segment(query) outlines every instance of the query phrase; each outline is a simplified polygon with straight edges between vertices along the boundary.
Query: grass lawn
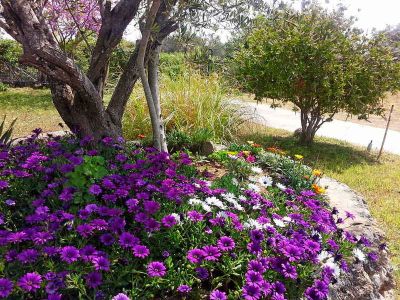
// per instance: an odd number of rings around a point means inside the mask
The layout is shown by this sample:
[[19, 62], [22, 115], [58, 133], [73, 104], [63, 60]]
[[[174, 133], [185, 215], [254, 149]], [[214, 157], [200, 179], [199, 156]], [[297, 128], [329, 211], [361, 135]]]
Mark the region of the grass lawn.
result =
[[392, 252], [393, 262], [396, 269], [397, 291], [400, 300], [400, 156], [387, 154], [383, 155], [381, 162], [375, 162], [376, 153], [369, 153], [365, 150], [334, 139], [322, 138], [317, 138], [315, 144], [310, 147], [299, 145], [291, 132], [268, 128], [257, 125], [252, 125], [244, 129], [239, 139], [243, 142], [251, 140], [264, 146], [276, 146], [286, 151], [289, 155], [302, 154], [305, 158], [305, 162], [312, 167], [323, 170], [325, 174], [342, 182], [364, 195], [372, 214], [380, 224], [382, 229], [386, 232], [389, 246]]
[[62, 121], [53, 105], [51, 98], [50, 91], [46, 89], [18, 88], [11, 88], [4, 92], [0, 92], [0, 115], [1, 119], [6, 114], [8, 123], [12, 121], [15, 117], [17, 120], [13, 135], [15, 137], [27, 136], [32, 130], [39, 127], [46, 131], [56, 131], [61, 129], [58, 124]]

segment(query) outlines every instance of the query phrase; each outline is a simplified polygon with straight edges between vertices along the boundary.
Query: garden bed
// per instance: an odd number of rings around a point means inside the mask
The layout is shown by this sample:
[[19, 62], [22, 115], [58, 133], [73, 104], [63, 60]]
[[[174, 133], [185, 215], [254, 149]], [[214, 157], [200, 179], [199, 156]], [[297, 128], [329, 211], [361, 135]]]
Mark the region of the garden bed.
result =
[[0, 250], [2, 261], [0, 296], [12, 299], [111, 299], [235, 299], [300, 299], [324, 299], [328, 297], [329, 289], [352, 263], [378, 259], [376, 253], [368, 249], [369, 241], [364, 237], [358, 237], [337, 227], [343, 220], [335, 209], [330, 208], [324, 195], [324, 189], [318, 185], [320, 173], [303, 165], [301, 155], [293, 159], [263, 149], [253, 143], [244, 146], [234, 145], [228, 150], [216, 152], [205, 161], [194, 163], [187, 153], [179, 153], [169, 156], [149, 148], [141, 148], [107, 138], [94, 147], [90, 139], [78, 140], [73, 137], [55, 137], [45, 141], [39, 141], [37, 131], [30, 139], [0, 154], [0, 197], [1, 213]]

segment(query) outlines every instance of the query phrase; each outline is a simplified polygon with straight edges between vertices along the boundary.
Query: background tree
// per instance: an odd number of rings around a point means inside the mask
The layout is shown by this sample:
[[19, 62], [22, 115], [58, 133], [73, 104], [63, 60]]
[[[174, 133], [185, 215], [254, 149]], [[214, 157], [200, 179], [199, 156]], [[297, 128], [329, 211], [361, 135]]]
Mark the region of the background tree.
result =
[[268, 98], [292, 103], [300, 110], [302, 130], [301, 141], [305, 143], [311, 143], [318, 129], [326, 122], [331, 121], [335, 114], [342, 111], [365, 118], [370, 114], [380, 114], [384, 112], [382, 102], [386, 92], [399, 88], [399, 65], [394, 62], [393, 56], [382, 35], [378, 35], [368, 38], [352, 26], [352, 20], [344, 18], [342, 10], [329, 12], [315, 5], [310, 5], [299, 11], [288, 9], [278, 12], [269, 18], [260, 18], [239, 51], [235, 55], [233, 62], [236, 77], [245, 91], [255, 94], [257, 99]]
[[[24, 52], [21, 58], [22, 62], [38, 69], [49, 77], [54, 105], [67, 125], [82, 136], [90, 135], [97, 139], [105, 135], [117, 137], [122, 134], [122, 117], [131, 92], [136, 82], [140, 77], [145, 88], [151, 116], [155, 146], [161, 150], [166, 150], [165, 135], [161, 115], [158, 110], [159, 106], [158, 83], [158, 64], [159, 50], [163, 40], [184, 23], [194, 26], [205, 26], [210, 23], [217, 24], [221, 21], [238, 20], [244, 22], [248, 17], [249, 7], [260, 8], [266, 5], [264, 0], [243, 1], [231, 0], [223, 1], [209, 0], [205, 1], [195, 0], [184, 1], [172, 0], [121, 0], [117, 1], [105, 0], [74, 0], [74, 5], [69, 5], [71, 1], [23, 0], [0, 0], [0, 27], [22, 45]], [[121, 75], [108, 105], [103, 102], [104, 89], [107, 81], [109, 65], [112, 54], [120, 42], [127, 26], [132, 23], [142, 32], [142, 38], [135, 46]], [[61, 32], [66, 31], [65, 26], [53, 22], [60, 22], [77, 27], [70, 32], [72, 36], [87, 39], [87, 32], [92, 32], [96, 37], [95, 46], [90, 50], [91, 58], [87, 72], [84, 72], [67, 52], [63, 45], [64, 36], [70, 37], [64, 33], [61, 39]], [[90, 14], [78, 20], [75, 15], [85, 12]], [[96, 7], [87, 11], [86, 7], [91, 6], [96, 1]], [[98, 27], [88, 26], [88, 21], [93, 21]], [[52, 16], [62, 14], [62, 18]], [[58, 5], [63, 6], [59, 10]], [[65, 22], [66, 17], [69, 21]]]

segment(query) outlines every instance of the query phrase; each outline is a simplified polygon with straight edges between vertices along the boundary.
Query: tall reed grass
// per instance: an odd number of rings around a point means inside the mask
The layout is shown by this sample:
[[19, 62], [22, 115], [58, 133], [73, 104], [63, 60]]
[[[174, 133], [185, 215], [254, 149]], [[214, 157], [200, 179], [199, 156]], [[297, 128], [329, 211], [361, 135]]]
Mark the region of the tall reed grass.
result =
[[[221, 142], [232, 140], [245, 120], [244, 110], [232, 101], [227, 100], [227, 91], [222, 84], [220, 79], [217, 74], [206, 76], [202, 75], [197, 71], [189, 70], [182, 75], [172, 78], [168, 76], [163, 76], [160, 85], [160, 90], [162, 110], [166, 125], [167, 133], [179, 131], [190, 136], [195, 135], [206, 135], [208, 139]], [[124, 119], [124, 134], [127, 139], [136, 139], [138, 135], [151, 135], [150, 119], [143, 92], [139, 85], [132, 94], [130, 103], [127, 108]]]

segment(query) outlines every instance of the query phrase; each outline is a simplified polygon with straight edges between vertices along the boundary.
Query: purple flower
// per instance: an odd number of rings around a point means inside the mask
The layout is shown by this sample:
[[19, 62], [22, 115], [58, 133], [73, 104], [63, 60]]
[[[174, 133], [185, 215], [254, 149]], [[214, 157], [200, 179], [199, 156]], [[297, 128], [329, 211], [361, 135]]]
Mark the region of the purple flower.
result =
[[261, 291], [259, 286], [251, 284], [248, 284], [244, 286], [242, 290], [242, 295], [245, 300], [257, 300], [261, 298]]
[[229, 237], [225, 236], [223, 236], [218, 240], [217, 244], [220, 250], [225, 251], [230, 251], [234, 249], [235, 247], [235, 243], [233, 239]]
[[14, 201], [16, 200], [8, 199], [5, 201], [6, 205], [11, 206], [15, 206], [16, 202]]
[[88, 274], [87, 273], [86, 278], [85, 276], [87, 286], [88, 286], [91, 288], [96, 288], [101, 285], [102, 281], [102, 274], [98, 272], [92, 272]]
[[250, 242], [247, 246], [248, 251], [253, 254], [257, 255], [257, 254], [261, 253], [262, 248], [261, 247], [260, 243], [254, 242]]
[[207, 255], [206, 252], [201, 249], [193, 249], [188, 251], [187, 258], [191, 263], [197, 264], [201, 263], [205, 256]]
[[312, 287], [307, 288], [304, 294], [305, 298], [311, 300], [319, 300], [326, 299], [328, 295], [329, 291], [328, 284], [325, 282], [321, 280], [316, 280], [313, 285]]
[[367, 255], [368, 259], [374, 262], [376, 262], [379, 258], [378, 254], [375, 252], [369, 252]]
[[149, 249], [145, 246], [141, 245], [135, 245], [133, 248], [133, 252], [134, 256], [139, 258], [143, 258], [147, 257], [150, 253]]
[[160, 208], [160, 204], [158, 202], [149, 200], [151, 201], [144, 201], [143, 205], [144, 207], [145, 212], [149, 214], [155, 214]]
[[202, 214], [197, 211], [193, 210], [195, 211], [188, 211], [187, 214], [188, 217], [191, 221], [196, 222], [202, 221], [204, 217]]
[[253, 271], [248, 271], [245, 276], [246, 280], [246, 283], [252, 285], [252, 284], [257, 285], [261, 285], [264, 279], [262, 275], [260, 273]]
[[177, 224], [177, 220], [176, 220], [175, 216], [171, 215], [166, 215], [168, 216], [163, 217], [161, 223], [162, 221], [162, 223], [165, 227], [170, 228]]
[[6, 189], [9, 185], [10, 184], [6, 181], [2, 180], [0, 180], [0, 190]]
[[209, 274], [208, 270], [202, 267], [199, 267], [195, 269], [197, 276], [200, 280], [204, 280], [208, 279], [209, 275]]
[[30, 273], [27, 273], [19, 279], [18, 284], [19, 287], [24, 290], [28, 292], [31, 292], [36, 290], [39, 289], [42, 281], [42, 277], [38, 273], [34, 272]]
[[210, 295], [209, 299], [212, 300], [227, 300], [227, 296], [226, 293], [218, 290], [214, 290]]
[[23, 251], [19, 254], [18, 254], [17, 258], [20, 262], [24, 264], [33, 263], [37, 260], [39, 254], [37, 250], [33, 249], [28, 249]]
[[92, 262], [96, 270], [110, 271], [110, 262], [107, 258], [102, 256], [97, 256], [99, 257], [94, 257], [92, 260]]
[[11, 293], [13, 289], [13, 282], [6, 278], [0, 278], [0, 298], [4, 298], [8, 297]]
[[94, 185], [91, 185], [89, 189], [89, 193], [93, 195], [100, 195], [102, 192], [102, 190], [100, 186], [96, 184], [92, 184]]
[[251, 260], [248, 264], [248, 269], [249, 271], [253, 271], [261, 274], [265, 272], [265, 268], [261, 262], [257, 260]]
[[120, 235], [119, 240], [119, 244], [124, 248], [131, 248], [134, 246], [139, 244], [140, 240], [129, 232], [124, 232]]
[[298, 275], [297, 272], [296, 267], [289, 264], [290, 263], [284, 263], [286, 264], [282, 264], [282, 269], [281, 273], [283, 274], [285, 278], [296, 279], [297, 279]]
[[192, 289], [190, 286], [186, 285], [180, 285], [177, 289], [177, 291], [184, 294], [188, 294]]
[[127, 295], [123, 293], [120, 293], [118, 294], [111, 299], [112, 300], [131, 300]]
[[204, 259], [208, 261], [218, 261], [218, 260], [221, 255], [219, 248], [215, 246], [210, 245], [202, 248], [205, 253], [205, 255]]
[[258, 230], [251, 230], [250, 233], [250, 237], [253, 242], [262, 242], [264, 239], [264, 235], [262, 231]]
[[60, 257], [61, 255], [61, 260], [70, 264], [76, 261], [77, 261], [80, 256], [79, 254], [79, 250], [76, 247], [72, 246], [66, 246], [61, 249]]
[[166, 273], [166, 268], [163, 263], [158, 261], [153, 261], [155, 262], [151, 262], [147, 267], [147, 273], [149, 277], [163, 277]]
[[110, 246], [114, 243], [115, 239], [113, 235], [109, 233], [105, 233], [100, 236], [100, 240], [102, 244], [103, 243], [106, 246]]

